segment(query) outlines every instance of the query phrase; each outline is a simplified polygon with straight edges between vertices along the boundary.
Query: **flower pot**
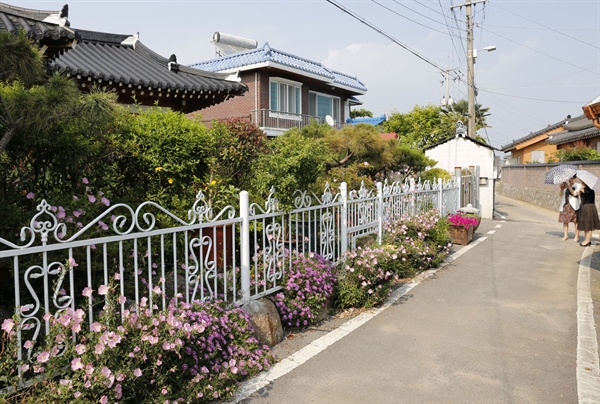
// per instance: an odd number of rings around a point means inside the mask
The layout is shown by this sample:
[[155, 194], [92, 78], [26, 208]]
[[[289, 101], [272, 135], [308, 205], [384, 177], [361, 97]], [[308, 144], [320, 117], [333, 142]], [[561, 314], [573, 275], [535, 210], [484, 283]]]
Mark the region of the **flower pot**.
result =
[[466, 228], [464, 226], [460, 226], [450, 225], [449, 227], [449, 231], [453, 244], [466, 245], [473, 240], [474, 232], [474, 227]]

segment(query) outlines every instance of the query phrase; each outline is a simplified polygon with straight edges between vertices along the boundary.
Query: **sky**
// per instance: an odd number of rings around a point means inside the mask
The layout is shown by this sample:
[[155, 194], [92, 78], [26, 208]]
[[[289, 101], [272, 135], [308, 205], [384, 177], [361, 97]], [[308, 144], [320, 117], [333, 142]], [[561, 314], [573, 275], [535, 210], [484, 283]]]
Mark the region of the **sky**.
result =
[[[268, 43], [272, 48], [321, 63], [327, 67], [357, 77], [369, 89], [366, 94], [358, 97], [374, 115], [410, 112], [416, 106], [439, 105], [447, 90], [453, 100], [467, 99], [466, 9], [462, 0], [284, 0], [260, 1], [244, 0], [92, 1], [88, 0], [36, 1], [2, 1], [11, 5], [42, 10], [59, 10], [68, 2], [70, 27], [121, 34], [139, 34], [142, 43], [165, 57], [175, 53], [180, 64], [189, 64], [215, 58], [215, 49], [211, 41], [215, 31], [257, 40], [259, 47]], [[497, 149], [563, 119], [581, 115], [583, 106], [600, 95], [600, 0], [487, 0], [473, 6], [474, 48], [478, 50], [475, 68], [476, 102], [489, 109], [488, 128], [477, 133]], [[331, 3], [337, 3], [355, 16], [346, 13]], [[495, 45], [496, 51], [486, 52], [483, 48]], [[447, 87], [445, 81], [445, 71], [450, 71]]]

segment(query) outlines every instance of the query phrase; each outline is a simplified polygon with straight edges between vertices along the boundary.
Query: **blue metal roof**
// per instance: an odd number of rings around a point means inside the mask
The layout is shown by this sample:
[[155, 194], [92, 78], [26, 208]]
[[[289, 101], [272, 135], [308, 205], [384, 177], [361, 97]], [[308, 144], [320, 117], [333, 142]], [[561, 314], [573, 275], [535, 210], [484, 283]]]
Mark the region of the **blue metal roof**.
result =
[[370, 124], [374, 126], [378, 125], [386, 120], [386, 118], [385, 114], [377, 117], [368, 117], [352, 118], [348, 118], [346, 119], [346, 123], [353, 125], [355, 125], [361, 123]]
[[232, 70], [268, 62], [280, 65], [284, 68], [289, 68], [299, 70], [314, 75], [321, 76], [325, 81], [354, 89], [360, 92], [366, 92], [367, 89], [363, 83], [355, 77], [336, 71], [329, 69], [320, 63], [303, 58], [271, 48], [266, 42], [263, 47], [246, 51], [240, 52], [214, 59], [193, 64], [190, 66], [199, 69], [214, 72], [219, 72]]

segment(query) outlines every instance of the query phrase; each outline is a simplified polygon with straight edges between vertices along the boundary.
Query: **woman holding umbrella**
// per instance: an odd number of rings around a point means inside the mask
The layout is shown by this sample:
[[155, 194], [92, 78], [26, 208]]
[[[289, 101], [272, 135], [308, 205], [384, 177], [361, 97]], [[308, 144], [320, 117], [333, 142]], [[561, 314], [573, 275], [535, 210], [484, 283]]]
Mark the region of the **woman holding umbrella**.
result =
[[581, 204], [580, 208], [577, 212], [578, 229], [584, 231], [585, 237], [583, 241], [580, 245], [586, 247], [591, 245], [592, 231], [600, 229], [600, 220], [595, 203], [595, 193], [594, 189], [600, 189], [600, 182], [596, 176], [585, 170], [577, 170], [577, 180], [580, 180], [582, 185], [580, 190], [575, 190], [575, 194], [579, 194], [581, 200]]
[[563, 229], [564, 233], [563, 240], [568, 240], [568, 229], [569, 223], [574, 223], [574, 228], [575, 232], [574, 241], [579, 242], [579, 230], [577, 220], [577, 212], [580, 207], [580, 198], [572, 194], [569, 183], [564, 182], [560, 184], [561, 203], [559, 209], [559, 216], [558, 221], [563, 224]]
[[561, 201], [559, 207], [559, 216], [558, 221], [563, 224], [564, 235], [563, 240], [568, 240], [568, 227], [569, 223], [574, 223], [575, 231], [574, 241], [579, 242], [579, 231], [577, 221], [577, 212], [580, 206], [580, 199], [572, 187], [574, 178], [577, 172], [577, 166], [569, 164], [560, 164], [549, 170], [546, 174], [544, 183], [549, 184], [560, 184], [560, 189]]

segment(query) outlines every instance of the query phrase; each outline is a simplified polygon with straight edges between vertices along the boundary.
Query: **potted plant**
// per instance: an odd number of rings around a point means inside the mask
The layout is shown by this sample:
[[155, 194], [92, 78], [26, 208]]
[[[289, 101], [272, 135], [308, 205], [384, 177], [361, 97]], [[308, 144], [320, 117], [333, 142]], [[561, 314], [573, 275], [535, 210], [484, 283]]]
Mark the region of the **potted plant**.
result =
[[459, 211], [459, 212], [448, 216], [450, 235], [454, 244], [466, 245], [473, 240], [474, 232], [480, 221], [477, 217]]

